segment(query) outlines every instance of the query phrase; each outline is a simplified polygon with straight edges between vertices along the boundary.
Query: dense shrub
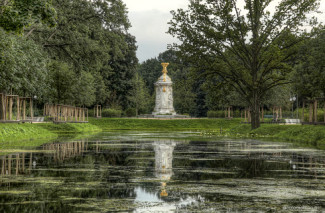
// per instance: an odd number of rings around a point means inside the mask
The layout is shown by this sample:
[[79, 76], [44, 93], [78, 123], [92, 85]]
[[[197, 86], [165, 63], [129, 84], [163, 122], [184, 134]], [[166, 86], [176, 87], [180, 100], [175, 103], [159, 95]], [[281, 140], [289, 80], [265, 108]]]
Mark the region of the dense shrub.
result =
[[125, 110], [125, 115], [128, 117], [132, 117], [136, 116], [136, 109], [134, 108], [127, 108], [129, 109]]
[[207, 117], [210, 118], [215, 118], [220, 117], [218, 115], [218, 111], [208, 111], [207, 113]]
[[112, 117], [110, 118], [115, 117], [121, 117], [122, 113], [122, 112], [121, 110], [111, 109], [103, 109], [102, 112], [102, 117]]

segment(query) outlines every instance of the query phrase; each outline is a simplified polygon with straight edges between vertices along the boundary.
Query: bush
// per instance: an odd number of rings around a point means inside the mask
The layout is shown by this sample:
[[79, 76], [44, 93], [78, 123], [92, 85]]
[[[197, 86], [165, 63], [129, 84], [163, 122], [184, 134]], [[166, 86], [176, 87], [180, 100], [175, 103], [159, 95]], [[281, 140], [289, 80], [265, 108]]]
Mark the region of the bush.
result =
[[103, 109], [102, 112], [102, 117], [111, 117], [109, 118], [116, 117], [121, 117], [122, 112], [121, 110], [111, 109]]
[[218, 111], [208, 111], [207, 113], [207, 117], [210, 118], [215, 118], [220, 117], [217, 115], [219, 115]]
[[134, 108], [129, 108], [125, 111], [125, 115], [128, 117], [132, 117], [136, 116], [136, 109]]

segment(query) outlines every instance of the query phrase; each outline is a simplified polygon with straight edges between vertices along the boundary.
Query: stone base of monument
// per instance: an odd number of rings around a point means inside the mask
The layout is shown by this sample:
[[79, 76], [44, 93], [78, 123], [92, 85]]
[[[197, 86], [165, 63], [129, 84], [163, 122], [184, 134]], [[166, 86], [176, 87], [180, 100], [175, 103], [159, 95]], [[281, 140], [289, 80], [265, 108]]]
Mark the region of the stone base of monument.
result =
[[176, 118], [190, 118], [190, 116], [184, 115], [176, 115], [178, 114], [172, 115], [164, 115], [158, 114], [160, 115], [146, 114], [141, 114], [143, 115], [139, 115], [138, 118], [165, 118], [169, 119]]
[[154, 118], [191, 118], [189, 116], [185, 115], [180, 115], [174, 114], [176, 115], [154, 115]]

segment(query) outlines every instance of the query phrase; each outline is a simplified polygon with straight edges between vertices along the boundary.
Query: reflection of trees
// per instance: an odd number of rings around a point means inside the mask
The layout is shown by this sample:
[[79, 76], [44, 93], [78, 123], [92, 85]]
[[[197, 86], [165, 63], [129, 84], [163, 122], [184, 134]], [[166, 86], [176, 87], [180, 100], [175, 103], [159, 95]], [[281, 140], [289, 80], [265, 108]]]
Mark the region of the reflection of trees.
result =
[[[8, 190], [29, 191], [31, 196], [18, 196], [11, 194], [5, 195], [0, 193], [0, 203], [24, 202], [35, 201], [43, 203], [36, 205], [32, 204], [16, 205], [13, 209], [8, 205], [4, 205], [0, 208], [0, 212], [10, 212], [14, 209], [15, 212], [43, 212], [50, 209], [60, 212], [73, 212], [81, 209], [66, 205], [69, 201], [62, 201], [62, 196], [84, 199], [92, 198], [103, 199], [112, 199], [135, 198], [134, 185], [130, 183], [130, 179], [135, 177], [133, 171], [135, 168], [133, 163], [126, 159], [130, 156], [135, 155], [133, 148], [125, 147], [121, 148], [105, 149], [100, 146], [100, 142], [95, 142], [90, 145], [84, 140], [65, 143], [55, 143], [47, 144], [42, 147], [43, 152], [39, 152], [28, 154], [12, 154], [0, 157], [0, 174], [5, 176], [25, 174], [30, 172], [31, 182], [25, 182], [24, 179], [16, 179], [13, 183], [8, 177], [2, 184], [0, 181], [0, 190]], [[38, 184], [32, 183], [34, 179]], [[116, 168], [111, 166], [116, 164]], [[80, 199], [75, 202], [79, 203]]]
[[[27, 160], [29, 159], [29, 171], [32, 167], [32, 153], [29, 154], [23, 153], [19, 154], [10, 154], [6, 156], [2, 156], [0, 159], [0, 166], [1, 176], [9, 175], [7, 176], [14, 175], [25, 174], [26, 170], [26, 158]], [[28, 155], [29, 157], [28, 159], [27, 157]]]
[[55, 143], [43, 145], [43, 150], [50, 151], [55, 151], [53, 155], [54, 161], [57, 162], [61, 162], [65, 160], [66, 159], [72, 158], [76, 156], [82, 155], [86, 150], [88, 146], [85, 141], [81, 141], [79, 142], [59, 143]]

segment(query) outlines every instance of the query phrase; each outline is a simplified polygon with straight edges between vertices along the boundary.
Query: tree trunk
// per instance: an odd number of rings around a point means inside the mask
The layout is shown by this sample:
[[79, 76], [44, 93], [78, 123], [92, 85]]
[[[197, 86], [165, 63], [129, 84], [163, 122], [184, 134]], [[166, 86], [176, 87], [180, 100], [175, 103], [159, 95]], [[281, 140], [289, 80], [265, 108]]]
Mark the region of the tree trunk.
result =
[[251, 113], [251, 127], [252, 129], [256, 129], [260, 127], [260, 105], [259, 100], [257, 94], [254, 94], [253, 97], [253, 103], [250, 109]]

